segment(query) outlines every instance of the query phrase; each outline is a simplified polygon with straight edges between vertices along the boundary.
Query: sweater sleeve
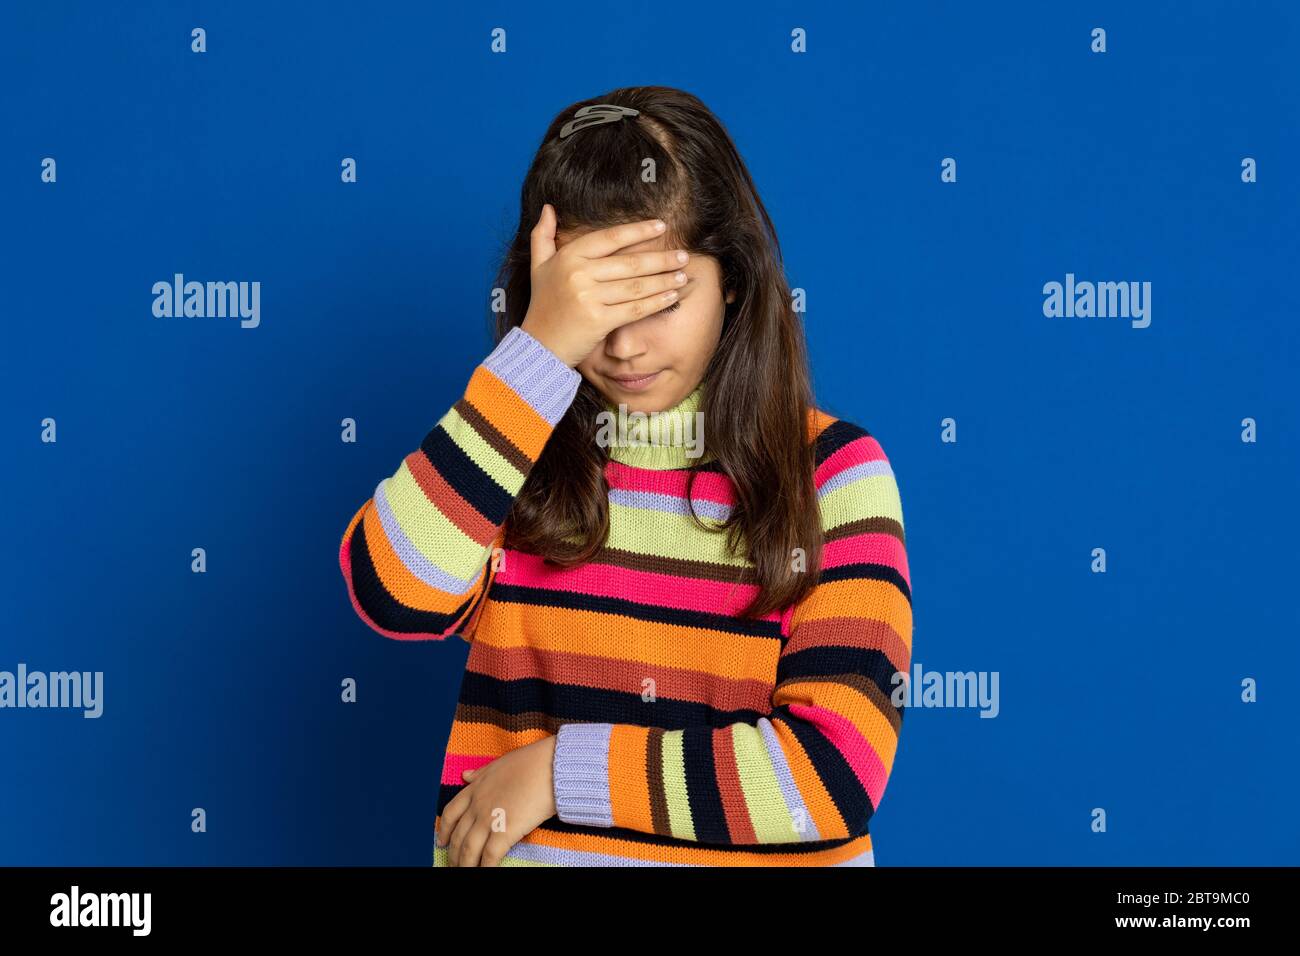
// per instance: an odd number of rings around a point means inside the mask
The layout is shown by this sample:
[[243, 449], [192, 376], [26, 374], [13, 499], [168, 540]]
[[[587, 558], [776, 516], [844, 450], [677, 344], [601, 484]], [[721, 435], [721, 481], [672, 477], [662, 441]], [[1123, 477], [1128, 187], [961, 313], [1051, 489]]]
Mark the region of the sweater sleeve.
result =
[[790, 843], [861, 836], [881, 801], [897, 750], [904, 703], [896, 690], [895, 673], [908, 673], [911, 657], [911, 594], [900, 498], [891, 466], [876, 439], [857, 426], [839, 419], [832, 426], [838, 447], [819, 464], [815, 478], [825, 544], [820, 578], [814, 589], [786, 612], [788, 635], [779, 657], [769, 712], [755, 721], [668, 730], [631, 724], [569, 723], [558, 727], [552, 781], [559, 820], [574, 824], [620, 828], [712, 844]]
[[582, 376], [520, 327], [513, 327], [473, 372], [464, 393], [392, 474], [380, 481], [372, 496], [355, 512], [342, 536], [339, 561], [353, 607], [365, 623], [385, 637], [412, 640], [444, 639], [453, 633], [469, 641], [494, 570], [491, 552], [502, 544], [505, 520], [529, 473], [576, 392]]

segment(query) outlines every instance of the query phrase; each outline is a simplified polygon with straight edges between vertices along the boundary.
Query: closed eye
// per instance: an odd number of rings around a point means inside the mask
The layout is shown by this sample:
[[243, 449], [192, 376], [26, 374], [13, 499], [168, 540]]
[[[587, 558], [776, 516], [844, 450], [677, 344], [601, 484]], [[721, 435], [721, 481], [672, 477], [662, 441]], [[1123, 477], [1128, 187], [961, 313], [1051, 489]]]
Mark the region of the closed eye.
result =
[[668, 307], [652, 314], [650, 317], [657, 317], [674, 311], [681, 306], [680, 299]]

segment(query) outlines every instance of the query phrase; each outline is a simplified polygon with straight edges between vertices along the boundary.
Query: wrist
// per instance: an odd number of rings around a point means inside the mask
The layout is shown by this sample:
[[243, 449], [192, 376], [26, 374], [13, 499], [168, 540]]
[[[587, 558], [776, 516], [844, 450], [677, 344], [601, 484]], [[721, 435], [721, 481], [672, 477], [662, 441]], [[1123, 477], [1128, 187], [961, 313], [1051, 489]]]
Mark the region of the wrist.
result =
[[481, 364], [524, 400], [553, 428], [568, 409], [581, 383], [582, 376], [519, 326], [510, 329]]
[[570, 368], [575, 368], [581, 359], [574, 360], [569, 357], [562, 348], [555, 343], [547, 332], [539, 329], [530, 312], [518, 328], [529, 335], [533, 340], [552, 354], [558, 360]]

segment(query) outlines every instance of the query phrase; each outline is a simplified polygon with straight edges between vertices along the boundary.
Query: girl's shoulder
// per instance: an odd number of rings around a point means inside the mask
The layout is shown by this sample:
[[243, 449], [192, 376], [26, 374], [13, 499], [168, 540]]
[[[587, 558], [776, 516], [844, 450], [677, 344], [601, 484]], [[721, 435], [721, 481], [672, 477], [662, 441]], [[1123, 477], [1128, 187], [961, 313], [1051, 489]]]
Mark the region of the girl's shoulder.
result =
[[879, 529], [896, 535], [901, 543], [905, 540], [901, 498], [892, 465], [878, 439], [859, 423], [832, 415], [814, 407], [808, 414], [808, 429], [811, 442], [815, 443], [815, 485], [822, 514], [823, 530], [828, 533], [842, 526]]
[[816, 446], [816, 462], [819, 467], [829, 459], [838, 455], [843, 459], [853, 458], [855, 464], [867, 458], [884, 458], [884, 453], [877, 439], [863, 426], [853, 421], [833, 415], [820, 408], [814, 407], [807, 411], [807, 431], [808, 441]]

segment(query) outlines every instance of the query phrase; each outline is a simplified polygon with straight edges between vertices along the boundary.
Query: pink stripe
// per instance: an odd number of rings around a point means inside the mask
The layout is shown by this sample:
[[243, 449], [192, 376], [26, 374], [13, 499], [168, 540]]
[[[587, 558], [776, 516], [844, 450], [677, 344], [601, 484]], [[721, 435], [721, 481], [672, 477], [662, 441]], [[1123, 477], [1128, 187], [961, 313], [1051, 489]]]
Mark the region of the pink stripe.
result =
[[823, 567], [830, 568], [859, 562], [880, 564], [896, 569], [911, 588], [910, 577], [905, 546], [895, 536], [884, 533], [873, 532], [854, 535], [829, 542], [824, 546]]
[[[606, 468], [606, 475], [610, 488], [670, 495], [686, 499], [688, 473], [683, 471], [632, 469], [610, 459]], [[709, 472], [697, 472], [691, 492], [692, 500], [715, 502], [728, 505], [735, 504], [734, 493], [725, 475]]]
[[818, 489], [830, 478], [840, 471], [851, 466], [879, 460], [888, 461], [878, 441], [872, 436], [867, 435], [849, 442], [824, 460], [817, 470], [814, 477], [815, 484]]
[[[559, 569], [544, 565], [542, 557], [511, 550], [497, 573], [497, 579], [506, 584], [560, 590], [605, 597], [624, 598], [635, 602], [716, 614], [733, 614], [744, 608], [758, 590], [757, 586], [705, 580], [653, 572], [639, 571], [591, 561], [572, 569]], [[762, 619], [773, 621], [780, 619], [780, 612], [772, 611]]]
[[489, 756], [457, 754], [448, 752], [445, 757], [441, 780], [441, 784], [454, 785], [463, 785], [467, 783], [462, 776], [463, 771], [467, 769], [477, 769], [494, 761], [497, 757]]
[[880, 757], [871, 745], [850, 721], [842, 715], [824, 707], [792, 703], [787, 706], [792, 714], [811, 723], [833, 743], [853, 769], [871, 801], [873, 808], [878, 807], [886, 785], [888, 773]]

